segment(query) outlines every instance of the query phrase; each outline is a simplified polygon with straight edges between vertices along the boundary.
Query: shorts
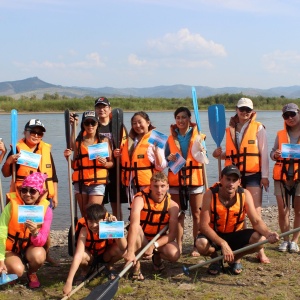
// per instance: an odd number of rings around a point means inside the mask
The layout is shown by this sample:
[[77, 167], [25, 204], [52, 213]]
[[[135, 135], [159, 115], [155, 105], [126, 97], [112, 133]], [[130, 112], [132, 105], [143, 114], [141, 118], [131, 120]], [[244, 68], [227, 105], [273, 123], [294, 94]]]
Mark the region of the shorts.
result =
[[[240, 249], [248, 245], [251, 237], [252, 235], [255, 231], [254, 229], [243, 229], [245, 230], [241, 230], [230, 233], [223, 233], [217, 232], [218, 236], [227, 242], [230, 247], [233, 251]], [[201, 234], [199, 234], [196, 239], [200, 238], [204, 238], [208, 240], [212, 247], [213, 247], [217, 250], [215, 251], [221, 250], [221, 247], [216, 245], [211, 241]]]
[[[82, 191], [81, 194], [94, 195], [104, 195], [105, 191], [105, 185], [103, 184], [98, 184], [84, 185], [83, 183], [82, 187]], [[76, 193], [80, 193], [79, 184], [80, 183], [74, 183], [74, 192]]]
[[245, 188], [250, 187], [261, 187], [261, 172], [260, 172], [250, 175], [246, 176], [242, 176], [241, 181], [242, 188], [243, 187]]
[[[198, 187], [188, 187], [189, 193], [190, 194], [202, 194], [204, 191], [204, 186], [200, 186]], [[178, 195], [179, 193], [179, 187], [175, 186], [171, 187], [170, 187], [168, 192], [171, 194]]]
[[[278, 180], [274, 180], [274, 195], [276, 196], [280, 196], [285, 195], [284, 187], [282, 183]], [[289, 190], [294, 187], [295, 182], [292, 180], [286, 182], [286, 186]], [[297, 184], [296, 190], [295, 192], [295, 196], [300, 196], [300, 184]]]

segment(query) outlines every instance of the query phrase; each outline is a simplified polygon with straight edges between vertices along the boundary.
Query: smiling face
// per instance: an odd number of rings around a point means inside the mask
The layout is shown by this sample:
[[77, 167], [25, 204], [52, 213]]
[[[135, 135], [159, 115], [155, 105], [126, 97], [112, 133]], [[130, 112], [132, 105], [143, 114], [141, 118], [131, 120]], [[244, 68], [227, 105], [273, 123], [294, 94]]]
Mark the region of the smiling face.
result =
[[39, 198], [40, 196], [40, 194], [38, 190], [34, 188], [27, 186], [23, 186], [25, 187], [20, 188], [20, 194], [22, 199], [26, 205], [34, 205]]
[[150, 121], [148, 121], [145, 119], [140, 115], [135, 115], [132, 119], [131, 123], [132, 127], [132, 128], [138, 136], [142, 136], [148, 133], [149, 129]]
[[41, 127], [37, 126], [29, 129], [26, 129], [24, 133], [25, 137], [26, 144], [30, 147], [37, 145], [42, 139], [44, 133]]
[[100, 221], [104, 221], [104, 219], [94, 220], [92, 220], [88, 219], [87, 222], [88, 227], [93, 233], [97, 233], [98, 235], [99, 231], [99, 223]]
[[248, 107], [244, 106], [246, 107], [242, 107], [236, 108], [236, 112], [240, 121], [240, 122], [244, 122], [250, 119], [251, 113], [252, 113], [252, 109]]
[[150, 185], [151, 194], [151, 198], [156, 202], [159, 203], [164, 199], [169, 188], [169, 183], [168, 185], [167, 181], [162, 180], [154, 181], [156, 180], [151, 180]]
[[287, 126], [292, 127], [294, 127], [299, 124], [300, 120], [300, 117], [299, 112], [286, 111], [282, 116]]
[[189, 127], [191, 121], [191, 117], [189, 117], [186, 111], [182, 111], [177, 114], [175, 118], [176, 124], [180, 131], [181, 130], [187, 130]]
[[85, 130], [87, 134], [92, 134], [96, 132], [98, 126], [98, 122], [93, 119], [90, 119], [88, 118], [84, 120], [83, 124], [84, 130]]

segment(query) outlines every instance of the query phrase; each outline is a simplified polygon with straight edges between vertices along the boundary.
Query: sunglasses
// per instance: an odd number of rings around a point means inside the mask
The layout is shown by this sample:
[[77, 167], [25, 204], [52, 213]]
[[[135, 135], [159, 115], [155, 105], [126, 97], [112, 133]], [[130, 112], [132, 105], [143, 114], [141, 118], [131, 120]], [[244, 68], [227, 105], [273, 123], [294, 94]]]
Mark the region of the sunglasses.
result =
[[295, 117], [297, 113], [295, 112], [287, 112], [282, 115], [282, 116], [284, 120], [288, 120], [290, 118], [294, 118]]
[[240, 107], [237, 109], [241, 112], [251, 113], [252, 111], [252, 109], [248, 107], [244, 106], [246, 107]]
[[33, 188], [21, 188], [21, 193], [23, 194], [27, 194], [29, 192], [31, 196], [37, 195], [35, 194], [39, 191]]
[[94, 127], [95, 125], [96, 127], [97, 122], [93, 120], [86, 120], [88, 121], [84, 121], [83, 124], [86, 126], [90, 126], [90, 125]]
[[31, 133], [29, 134], [34, 137], [36, 136], [41, 138], [42, 136], [43, 138], [44, 133], [42, 132], [38, 132], [34, 130], [26, 130]]

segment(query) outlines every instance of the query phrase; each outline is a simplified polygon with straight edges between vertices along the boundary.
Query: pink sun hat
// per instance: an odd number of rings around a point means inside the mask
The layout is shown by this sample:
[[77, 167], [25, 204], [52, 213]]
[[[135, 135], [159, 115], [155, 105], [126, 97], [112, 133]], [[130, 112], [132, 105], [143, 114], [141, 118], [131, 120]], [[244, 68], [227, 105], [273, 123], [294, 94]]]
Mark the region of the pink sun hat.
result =
[[43, 174], [39, 172], [34, 172], [26, 177], [23, 182], [22, 185], [22, 187], [31, 187], [39, 191], [40, 195], [41, 194], [44, 192], [44, 184], [47, 177], [48, 177], [47, 174]]

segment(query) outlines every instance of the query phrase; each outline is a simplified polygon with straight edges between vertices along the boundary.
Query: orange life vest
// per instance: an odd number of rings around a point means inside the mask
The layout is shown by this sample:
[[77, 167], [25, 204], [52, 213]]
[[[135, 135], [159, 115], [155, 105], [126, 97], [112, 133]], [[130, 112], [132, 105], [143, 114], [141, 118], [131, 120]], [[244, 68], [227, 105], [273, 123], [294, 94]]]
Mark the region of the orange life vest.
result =
[[78, 151], [76, 157], [74, 157], [73, 169], [74, 171], [72, 175], [73, 184], [79, 182], [86, 185], [97, 184], [106, 184], [108, 176], [108, 170], [101, 165], [97, 159], [89, 160], [88, 153], [88, 148], [81, 142], [76, 141], [76, 147]]
[[85, 245], [85, 249], [89, 251], [93, 256], [97, 256], [100, 255], [106, 251], [107, 246], [115, 242], [114, 241], [113, 239], [100, 239], [98, 233], [93, 233], [88, 227], [86, 219], [84, 217], [80, 219], [79, 219], [76, 226], [75, 235], [75, 245], [77, 245], [78, 238], [80, 232], [83, 227], [86, 227], [87, 231], [87, 235]]
[[[203, 186], [203, 175], [202, 168], [203, 170], [203, 165], [195, 160], [192, 155], [191, 150], [192, 146], [195, 141], [196, 137], [198, 136], [198, 132], [196, 124], [192, 123], [193, 130], [190, 142], [185, 165], [177, 174], [174, 174], [169, 168], [168, 175], [169, 186]], [[174, 125], [171, 125], [171, 134], [168, 139], [169, 148], [171, 153], [179, 153], [182, 157], [182, 152], [180, 148], [180, 145], [176, 137], [177, 135]], [[203, 134], [200, 135], [203, 140], [207, 137]]]
[[210, 188], [212, 192], [211, 211], [211, 217], [210, 226], [214, 231], [224, 233], [229, 233], [241, 230], [243, 229], [244, 222], [246, 213], [245, 212], [245, 198], [244, 189], [239, 186], [237, 190], [235, 203], [229, 208], [225, 207], [221, 202], [218, 195], [219, 191], [219, 182]]
[[148, 187], [143, 190], [143, 191], [136, 194], [135, 197], [140, 196], [144, 199], [144, 205], [141, 211], [140, 216], [140, 224], [147, 239], [152, 240], [155, 235], [167, 225], [168, 225], [170, 216], [168, 212], [169, 210], [171, 197], [169, 193], [167, 193], [163, 201], [159, 203], [153, 201], [150, 197], [150, 188]]
[[[23, 180], [29, 175], [34, 172], [40, 172], [49, 175], [45, 181], [45, 187], [48, 191], [47, 199], [53, 198], [55, 194], [54, 189], [53, 176], [53, 172], [51, 158], [51, 145], [43, 141], [39, 141], [41, 142], [37, 145], [37, 149], [34, 152], [36, 154], [40, 154], [41, 158], [39, 166], [37, 169], [32, 167], [26, 166], [20, 164], [17, 169], [16, 176], [16, 184], [11, 184], [11, 193], [15, 191], [12, 187], [15, 186], [16, 188], [22, 185]], [[16, 146], [18, 154], [22, 149], [29, 152], [33, 152], [24, 141], [24, 139], [21, 139]]]
[[[28, 228], [25, 227], [24, 223], [18, 223], [18, 205], [25, 205], [20, 196], [15, 193], [10, 193], [11, 216], [10, 220], [8, 224], [8, 235], [6, 241], [6, 251], [11, 251], [20, 254], [27, 249], [30, 245], [30, 240], [31, 234]], [[47, 209], [49, 205], [49, 201], [45, 199], [41, 199], [41, 201], [36, 205], [40, 205], [44, 207], [44, 216], [46, 213]]]
[[[288, 176], [288, 171], [290, 166], [293, 165], [293, 179], [294, 181], [299, 179], [300, 178], [299, 174], [300, 170], [300, 159], [292, 159], [279, 157], [276, 161], [276, 162], [273, 169], [273, 179], [275, 180], [286, 181]], [[282, 130], [277, 132], [278, 141], [279, 149], [281, 149], [282, 144], [285, 143], [290, 143], [290, 140], [286, 128]], [[299, 145], [300, 141], [298, 141]]]
[[226, 153], [225, 166], [232, 165], [232, 164], [238, 167], [242, 174], [249, 173], [256, 173], [261, 171], [260, 155], [257, 143], [257, 136], [258, 129], [261, 124], [260, 122], [255, 122], [255, 115], [249, 122], [248, 127], [246, 128], [239, 148], [237, 148], [236, 134], [236, 130], [232, 127], [228, 127], [226, 130]]
[[134, 183], [135, 186], [139, 191], [141, 186], [145, 186], [150, 185], [150, 180], [154, 171], [154, 166], [150, 161], [147, 154], [147, 150], [149, 146], [148, 140], [151, 134], [150, 130], [149, 132], [145, 134], [132, 151], [130, 151], [133, 146], [134, 148], [133, 141], [129, 136], [122, 149], [121, 164], [121, 176], [123, 185], [129, 186], [129, 182], [131, 173], [133, 173]]

